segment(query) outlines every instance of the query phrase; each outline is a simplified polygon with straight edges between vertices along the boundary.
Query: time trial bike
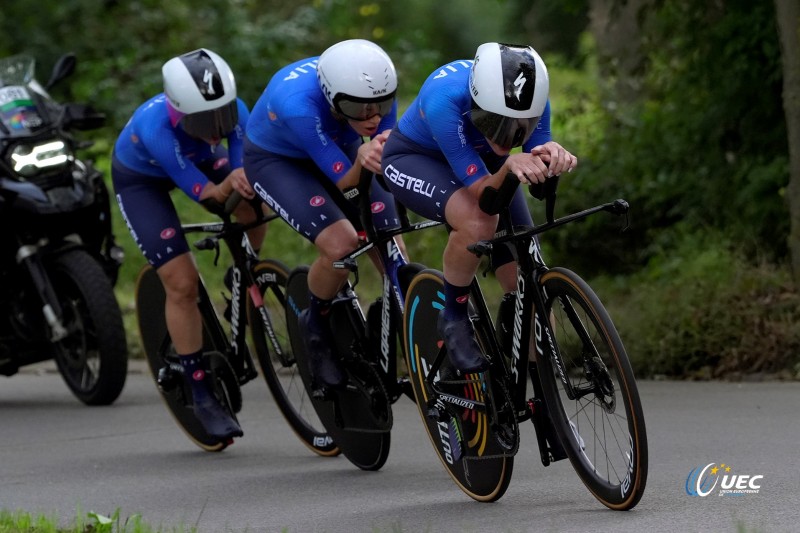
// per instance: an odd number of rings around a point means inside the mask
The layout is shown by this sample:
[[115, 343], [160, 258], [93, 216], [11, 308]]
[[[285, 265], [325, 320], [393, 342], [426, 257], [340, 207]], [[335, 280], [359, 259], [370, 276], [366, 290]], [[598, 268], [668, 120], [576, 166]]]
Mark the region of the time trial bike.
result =
[[436, 327], [438, 315], [445, 305], [442, 273], [428, 268], [414, 276], [406, 293], [403, 323], [404, 349], [419, 412], [436, 454], [455, 484], [474, 500], [489, 502], [499, 499], [509, 486], [520, 441], [520, 423], [532, 421], [543, 466], [567, 457], [587, 488], [603, 504], [612, 509], [627, 510], [637, 505], [645, 489], [648, 465], [648, 451], [644, 416], [635, 378], [622, 341], [606, 309], [589, 285], [570, 269], [545, 265], [537, 235], [602, 211], [622, 216], [628, 212], [628, 203], [620, 199], [554, 220], [553, 216], [558, 176], [549, 179], [538, 187], [531, 186], [531, 193], [546, 200], [546, 223], [534, 227], [512, 228], [507, 206], [520, 181], [510, 174], [498, 190], [489, 187], [480, 200], [483, 211], [501, 216], [507, 229], [490, 240], [475, 243], [468, 248], [479, 257], [488, 255], [495, 246], [512, 245], [518, 259], [516, 292], [500, 304], [495, 325], [477, 279], [472, 280], [470, 296], [470, 316], [477, 340], [491, 365], [482, 373], [462, 375], [452, 367]]
[[[334, 355], [340, 359], [347, 376], [347, 385], [340, 388], [318, 387], [307, 370], [308, 357], [298, 323], [299, 314], [308, 306], [308, 267], [298, 267], [290, 274], [287, 286], [286, 322], [297, 364], [313, 405], [328, 433], [346, 458], [362, 470], [379, 470], [386, 462], [390, 448], [390, 433], [393, 423], [391, 405], [404, 396], [414, 399], [407, 377], [398, 371], [399, 325], [402, 321], [405, 291], [412, 277], [425, 268], [420, 263], [409, 263], [400, 250], [398, 235], [441, 224], [437, 222], [410, 223], [402, 205], [398, 205], [401, 223], [398, 228], [379, 232], [374, 225], [369, 193], [374, 181], [382, 179], [366, 171], [361, 174], [358, 186], [345, 192], [345, 198], [359, 205], [364, 234], [360, 245], [352, 252], [334, 263], [334, 268], [347, 269], [356, 275], [353, 283], [348, 282], [333, 301], [330, 314]], [[358, 258], [369, 252], [381, 271], [381, 296], [371, 303], [365, 316], [354, 287], [359, 283]]]
[[[286, 287], [289, 270], [280, 260], [258, 258], [247, 237], [248, 230], [274, 219], [277, 215], [263, 215], [260, 202], [252, 204], [257, 214], [255, 222], [244, 224], [232, 220], [231, 212], [242, 197], [235, 192], [224, 206], [211, 202], [205, 206], [222, 220], [214, 222], [186, 224], [181, 227], [186, 234], [199, 233], [206, 235], [193, 245], [199, 250], [215, 251], [215, 267], [220, 255], [220, 242], [224, 243], [230, 253], [232, 265], [226, 277], [230, 292], [229, 310], [224, 312], [230, 327], [227, 333], [201, 275], [198, 304], [203, 321], [203, 364], [213, 386], [215, 396], [234, 418], [242, 406], [241, 386], [259, 376], [245, 335], [248, 327], [261, 372], [278, 407], [290, 426], [305, 445], [319, 456], [335, 456], [340, 452], [310, 406], [304, 386], [297, 371], [298, 366], [289, 344], [285, 321]], [[221, 451], [232, 443], [232, 439], [223, 441], [208, 435], [194, 415], [191, 390], [184, 381], [181, 366], [167, 330], [164, 312], [165, 292], [156, 271], [147, 264], [139, 274], [136, 286], [136, 309], [141, 338], [148, 364], [164, 402], [177, 423], [191, 441], [206, 451]]]

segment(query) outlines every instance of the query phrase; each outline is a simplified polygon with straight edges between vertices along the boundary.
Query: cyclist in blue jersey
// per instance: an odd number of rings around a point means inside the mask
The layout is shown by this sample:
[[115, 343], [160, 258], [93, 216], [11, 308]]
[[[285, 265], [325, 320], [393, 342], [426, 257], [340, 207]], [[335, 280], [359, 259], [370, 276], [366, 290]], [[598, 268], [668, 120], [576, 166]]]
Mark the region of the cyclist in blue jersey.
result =
[[[532, 47], [486, 42], [478, 48], [474, 60], [454, 61], [433, 71], [385, 144], [383, 158], [383, 171], [387, 184], [397, 199], [411, 210], [429, 219], [446, 221], [451, 230], [442, 256], [445, 287], [445, 306], [439, 317], [438, 330], [447, 347], [450, 360], [459, 371], [467, 373], [484, 370], [488, 363], [477, 344], [468, 315], [469, 286], [480, 260], [466, 248], [469, 244], [492, 237], [498, 226], [498, 216], [485, 213], [479, 206], [479, 198], [487, 185], [498, 189], [507, 173], [513, 173], [523, 183], [542, 183], [547, 177], [570, 171], [577, 165], [576, 157], [550, 138], [549, 79], [545, 64]], [[516, 264], [509, 248], [499, 247], [492, 253], [492, 266], [505, 292], [516, 290]], [[533, 225], [522, 190], [518, 190], [510, 205], [513, 225]], [[515, 147], [522, 147], [522, 151], [511, 153]]]
[[[134, 113], [115, 143], [112, 161], [112, 178], [119, 207], [133, 237], [147, 260], [157, 271], [166, 291], [165, 315], [168, 331], [192, 391], [195, 414], [209, 435], [224, 439], [243, 435], [241, 428], [213, 395], [202, 366], [202, 320], [197, 305], [198, 273], [169, 192], [177, 187], [199, 204], [211, 199], [223, 204], [235, 189], [247, 199], [255, 196], [242, 168], [242, 140], [249, 113], [247, 106], [237, 96], [234, 76], [228, 64], [217, 54], [207, 49], [199, 49], [168, 60], [162, 67], [164, 91], [143, 103]], [[254, 214], [243, 201], [234, 213], [241, 221], [254, 220]], [[252, 243], [262, 243], [265, 227], [251, 233]], [[221, 142], [225, 138], [227, 149]]]
[[[396, 121], [397, 105], [395, 98], [397, 80], [394, 65], [384, 50], [370, 41], [354, 39], [336, 43], [321, 54], [289, 64], [274, 74], [253, 109], [247, 126], [244, 162], [247, 176], [257, 194], [296, 231], [315, 244], [318, 256], [311, 265], [308, 277], [310, 304], [299, 320], [309, 353], [310, 370], [316, 386], [342, 386], [346, 380], [340, 361], [334, 359], [328, 317], [331, 302], [348, 277], [349, 271], [333, 269], [333, 262], [358, 247], [359, 214], [356, 206], [346, 200], [344, 192], [357, 185], [362, 168], [380, 174], [383, 146]], [[376, 227], [382, 229], [398, 227], [399, 221], [393, 197], [380, 184], [372, 187], [371, 205]]]

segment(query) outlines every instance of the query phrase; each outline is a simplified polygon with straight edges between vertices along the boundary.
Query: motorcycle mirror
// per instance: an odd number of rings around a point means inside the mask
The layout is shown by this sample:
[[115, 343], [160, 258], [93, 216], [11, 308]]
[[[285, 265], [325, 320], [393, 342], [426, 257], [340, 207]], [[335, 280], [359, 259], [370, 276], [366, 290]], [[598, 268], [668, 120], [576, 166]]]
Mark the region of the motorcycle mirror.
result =
[[53, 68], [50, 78], [45, 87], [48, 90], [60, 81], [73, 73], [75, 69], [77, 61], [75, 54], [70, 52], [70, 53], [65, 54], [59, 58]]

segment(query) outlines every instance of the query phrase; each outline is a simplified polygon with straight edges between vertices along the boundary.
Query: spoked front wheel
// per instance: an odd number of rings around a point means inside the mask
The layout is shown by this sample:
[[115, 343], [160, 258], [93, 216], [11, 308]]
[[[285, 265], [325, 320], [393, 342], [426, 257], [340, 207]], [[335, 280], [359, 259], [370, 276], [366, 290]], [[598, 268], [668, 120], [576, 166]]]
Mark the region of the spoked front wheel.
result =
[[314, 453], [324, 456], [335, 456], [341, 452], [328, 434], [316, 413], [301, 376], [288, 334], [286, 316], [288, 268], [280, 262], [272, 260], [264, 260], [255, 265], [253, 273], [258, 286], [261, 301], [255, 301], [251, 294], [248, 316], [254, 348], [265, 380], [279, 409], [299, 439]]
[[[547, 296], [546, 309], [555, 338], [551, 344], [548, 339], [537, 339], [538, 343], [553, 346], [556, 352], [552, 358], [543, 357], [532, 347], [531, 360], [537, 360], [544, 395], [556, 430], [573, 466], [586, 486], [601, 503], [614, 510], [630, 510], [640, 501], [645, 488], [648, 466], [648, 452], [644, 416], [633, 372], [622, 342], [605, 308], [590, 287], [576, 274], [566, 269], [554, 268], [541, 277]], [[534, 325], [534, 331], [537, 338], [544, 328]]]

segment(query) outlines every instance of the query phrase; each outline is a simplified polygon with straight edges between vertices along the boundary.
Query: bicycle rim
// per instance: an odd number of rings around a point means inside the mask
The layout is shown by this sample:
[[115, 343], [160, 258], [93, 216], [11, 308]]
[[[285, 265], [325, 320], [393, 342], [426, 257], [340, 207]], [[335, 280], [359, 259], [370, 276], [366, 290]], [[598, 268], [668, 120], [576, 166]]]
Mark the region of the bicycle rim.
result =
[[[289, 273], [288, 268], [281, 263], [273, 260], [264, 260], [255, 265], [253, 273], [260, 290], [260, 302], [253, 302], [252, 296], [248, 311], [252, 340], [265, 381], [280, 411], [301, 442], [316, 454], [323, 456], [335, 456], [341, 452], [326, 431], [316, 412], [305, 387], [292, 350], [286, 322], [286, 286]], [[270, 335], [265, 320], [268, 320], [274, 335]]]
[[[629, 510], [638, 503], [645, 489], [648, 464], [647, 440], [643, 412], [632, 369], [620, 338], [607, 312], [593, 291], [580, 277], [566, 269], [554, 268], [543, 276], [542, 282], [546, 291], [546, 305], [555, 337], [552, 344], [557, 354], [553, 360], [537, 357], [543, 391], [558, 435], [574, 468], [591, 493], [603, 504], [614, 510]], [[581, 392], [571, 399], [566, 386]], [[546, 338], [540, 341], [549, 344]]]

